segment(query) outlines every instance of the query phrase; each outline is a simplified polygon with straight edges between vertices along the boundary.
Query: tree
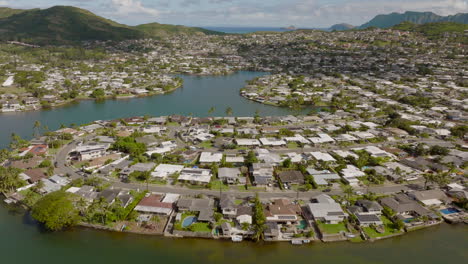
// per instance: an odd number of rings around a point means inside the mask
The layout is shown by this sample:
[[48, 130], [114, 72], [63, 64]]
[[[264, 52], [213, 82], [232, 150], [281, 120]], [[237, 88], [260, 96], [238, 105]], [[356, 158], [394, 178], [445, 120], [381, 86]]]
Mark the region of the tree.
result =
[[105, 93], [103, 89], [100, 88], [95, 90], [91, 93], [90, 97], [97, 99], [101, 99], [105, 97]]
[[466, 135], [468, 132], [468, 125], [458, 125], [460, 126], [455, 126], [450, 129], [451, 134], [456, 137], [460, 137], [458, 138], [463, 139]]
[[227, 107], [225, 111], [225, 112], [227, 116], [231, 116], [233, 113], [233, 109], [231, 107]]
[[34, 132], [33, 133], [33, 137], [39, 137], [40, 133], [41, 124], [40, 121], [36, 120], [33, 127]]
[[347, 198], [345, 199], [349, 200], [354, 191], [352, 187], [353, 186], [347, 185], [343, 185], [342, 190], [343, 188], [343, 193], [345, 194]]
[[61, 230], [65, 228], [73, 226], [78, 223], [79, 219], [79, 212], [75, 207], [73, 203], [73, 194], [62, 191], [58, 191], [49, 194], [43, 197], [33, 206], [32, 211], [32, 217], [43, 224], [48, 230], [52, 231], [56, 231]]
[[21, 172], [21, 170], [16, 168], [10, 167], [6, 168], [4, 167], [0, 167], [0, 193], [8, 193], [15, 190], [20, 187], [24, 185], [25, 185], [25, 182], [18, 176]]
[[264, 214], [264, 209], [262, 204], [257, 193], [255, 198], [253, 212], [253, 217], [252, 222], [254, 234], [253, 235], [253, 239], [258, 242], [264, 238], [264, 232], [266, 228], [266, 218]]
[[208, 113], [208, 114], [212, 114], [214, 112], [216, 108], [212, 106], [212, 107], [209, 108]]

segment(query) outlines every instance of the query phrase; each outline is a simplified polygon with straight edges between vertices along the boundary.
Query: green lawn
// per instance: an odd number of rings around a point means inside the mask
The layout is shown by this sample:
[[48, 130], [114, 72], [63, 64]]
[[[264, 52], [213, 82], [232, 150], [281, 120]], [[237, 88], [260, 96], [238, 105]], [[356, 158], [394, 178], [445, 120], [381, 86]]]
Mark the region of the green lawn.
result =
[[191, 231], [196, 232], [210, 232], [213, 230], [209, 227], [209, 223], [199, 222], [195, 222], [197, 223], [193, 223], [189, 228]]
[[383, 237], [395, 234], [401, 233], [402, 232], [393, 228], [393, 224], [389, 219], [384, 216], [381, 216], [381, 218], [384, 224], [385, 230], [385, 231], [386, 232], [382, 233], [377, 232], [374, 228], [370, 227], [363, 227], [364, 232], [370, 237], [372, 238]]
[[213, 146], [211, 142], [212, 141], [205, 141], [201, 143], [197, 146], [207, 149], [212, 148]]
[[175, 122], [169, 122], [165, 125], [169, 126], [178, 127], [181, 125], [179, 123]]
[[210, 189], [213, 190], [220, 190], [220, 189], [224, 191], [227, 190], [229, 190], [229, 186], [224, 184], [222, 181], [218, 180], [213, 180], [215, 181], [211, 181], [210, 185]]
[[297, 149], [299, 147], [297, 143], [298, 142], [294, 142], [292, 141], [287, 143], [287, 147], [290, 149]]
[[334, 224], [326, 224], [319, 221], [317, 221], [317, 223], [320, 229], [323, 233], [332, 234], [340, 233], [342, 231], [346, 232], [348, 231], [344, 223]]

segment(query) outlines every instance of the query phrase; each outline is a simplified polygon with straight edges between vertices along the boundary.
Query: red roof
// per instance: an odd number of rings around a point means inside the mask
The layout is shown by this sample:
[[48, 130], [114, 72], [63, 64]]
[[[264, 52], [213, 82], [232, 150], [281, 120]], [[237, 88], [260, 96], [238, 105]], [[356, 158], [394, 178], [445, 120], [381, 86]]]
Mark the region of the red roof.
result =
[[156, 207], [161, 208], [173, 208], [173, 204], [171, 203], [165, 203], [161, 202], [161, 200], [162, 196], [158, 195], [151, 195], [149, 196], [144, 198], [139, 202], [138, 206]]

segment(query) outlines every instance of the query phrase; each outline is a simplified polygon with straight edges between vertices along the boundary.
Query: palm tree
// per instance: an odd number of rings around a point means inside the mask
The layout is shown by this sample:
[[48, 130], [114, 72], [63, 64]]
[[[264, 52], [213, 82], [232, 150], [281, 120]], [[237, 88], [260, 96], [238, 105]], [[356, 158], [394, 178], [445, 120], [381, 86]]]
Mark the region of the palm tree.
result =
[[227, 107], [225, 111], [225, 112], [227, 116], [231, 116], [233, 113], [233, 109], [231, 107]]
[[36, 120], [33, 127], [33, 137], [38, 137], [40, 133], [41, 124], [40, 121]]
[[213, 105], [212, 107], [210, 107], [209, 111], [208, 109], [208, 114], [212, 114], [216, 109]]

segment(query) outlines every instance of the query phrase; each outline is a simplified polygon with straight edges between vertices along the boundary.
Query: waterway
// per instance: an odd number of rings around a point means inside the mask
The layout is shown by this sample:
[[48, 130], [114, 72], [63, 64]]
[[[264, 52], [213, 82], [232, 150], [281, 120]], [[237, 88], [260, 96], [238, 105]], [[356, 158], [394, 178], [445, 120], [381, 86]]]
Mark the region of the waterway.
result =
[[[42, 125], [46, 125], [49, 129], [54, 130], [59, 128], [61, 124], [67, 125], [74, 124], [85, 124], [97, 120], [108, 120], [127, 117], [148, 115], [157, 116], [176, 114], [199, 116], [225, 116], [226, 107], [232, 107], [234, 116], [253, 116], [257, 110], [260, 115], [281, 115], [294, 114], [294, 110], [261, 104], [244, 98], [239, 95], [240, 89], [244, 87], [247, 81], [268, 74], [261, 72], [252, 72], [242, 71], [226, 76], [190, 76], [184, 75], [180, 76], [184, 81], [184, 86], [169, 94], [127, 99], [108, 100], [101, 102], [90, 100], [80, 101], [69, 105], [48, 110], [0, 114], [0, 148], [6, 147], [10, 141], [11, 133], [16, 133], [25, 138], [30, 138], [33, 132], [33, 126], [36, 120], [40, 121]], [[216, 110], [212, 113], [207, 112], [212, 106]]]
[[255, 244], [250, 242], [234, 243], [226, 241], [191, 239], [174, 239], [161, 237], [107, 232], [88, 229], [77, 229], [69, 231], [53, 233], [43, 232], [23, 214], [10, 214], [4, 207], [0, 207], [0, 243], [1, 263], [24, 264], [31, 263], [66, 264], [121, 263], [172, 263], [209, 264], [213, 263], [234, 264], [266, 263], [270, 264], [299, 263], [367, 264], [374, 263], [384, 264], [407, 263], [417, 264], [464, 263], [468, 258], [468, 239], [466, 226], [452, 226], [445, 224], [425, 230], [415, 231], [406, 235], [376, 242], [355, 244], [344, 242], [326, 244], [322, 243], [314, 243], [302, 246], [294, 246], [287, 243], [277, 243]]

